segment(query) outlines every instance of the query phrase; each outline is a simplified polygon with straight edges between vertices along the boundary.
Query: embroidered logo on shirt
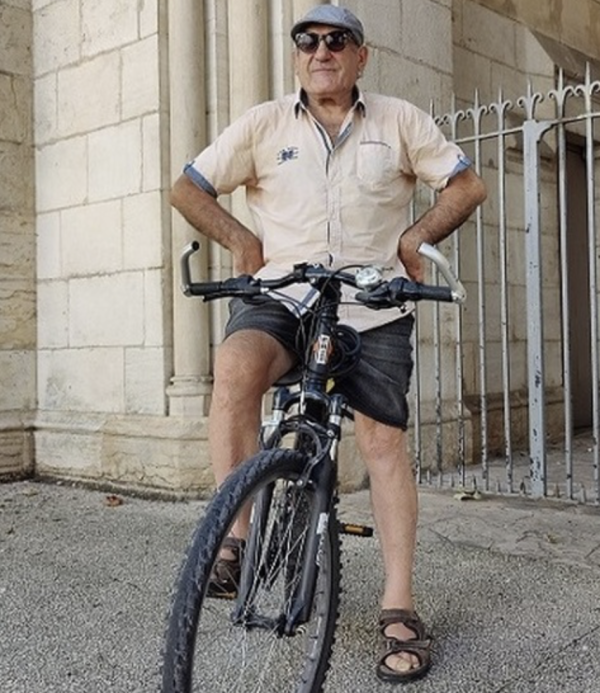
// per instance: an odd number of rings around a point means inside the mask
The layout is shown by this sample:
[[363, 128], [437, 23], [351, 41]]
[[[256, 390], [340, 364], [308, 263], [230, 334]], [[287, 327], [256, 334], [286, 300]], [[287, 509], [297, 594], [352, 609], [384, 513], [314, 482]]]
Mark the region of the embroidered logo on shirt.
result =
[[277, 159], [278, 165], [298, 158], [299, 151], [298, 147], [292, 146], [283, 149], [279, 151], [277, 155]]

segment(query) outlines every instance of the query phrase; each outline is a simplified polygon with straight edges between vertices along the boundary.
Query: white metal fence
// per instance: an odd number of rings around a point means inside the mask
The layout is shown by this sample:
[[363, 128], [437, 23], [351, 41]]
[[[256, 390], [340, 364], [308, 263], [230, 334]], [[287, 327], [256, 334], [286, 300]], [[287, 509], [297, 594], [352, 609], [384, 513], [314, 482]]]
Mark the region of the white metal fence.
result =
[[544, 94], [529, 87], [526, 94], [515, 102], [507, 101], [500, 90], [497, 101], [483, 106], [476, 95], [472, 107], [455, 109], [437, 119], [450, 137], [462, 145], [487, 183], [489, 198], [468, 224], [451, 238], [446, 247], [470, 293], [463, 311], [436, 306], [419, 307], [414, 446], [420, 479], [466, 486], [474, 482], [485, 491], [528, 494], [534, 497], [554, 496], [600, 504], [600, 416], [598, 282], [600, 235], [597, 221], [600, 199], [598, 178], [600, 109], [594, 98], [600, 94], [600, 81], [594, 81], [588, 66], [584, 80], [576, 84], [559, 71], [554, 89]]

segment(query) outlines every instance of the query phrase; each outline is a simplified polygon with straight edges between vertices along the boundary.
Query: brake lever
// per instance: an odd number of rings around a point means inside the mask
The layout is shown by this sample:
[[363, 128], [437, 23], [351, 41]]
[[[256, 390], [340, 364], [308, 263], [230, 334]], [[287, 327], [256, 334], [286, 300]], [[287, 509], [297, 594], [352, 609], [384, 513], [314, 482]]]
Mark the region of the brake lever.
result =
[[430, 260], [438, 269], [443, 276], [446, 282], [451, 289], [453, 302], [461, 304], [465, 302], [467, 297], [466, 289], [462, 283], [454, 273], [452, 268], [447, 258], [436, 248], [427, 243], [422, 243], [418, 249], [418, 253]]
[[386, 282], [373, 289], [358, 292], [355, 296], [356, 299], [368, 307], [375, 310], [379, 310], [383, 308], [389, 308], [390, 294], [390, 285]]

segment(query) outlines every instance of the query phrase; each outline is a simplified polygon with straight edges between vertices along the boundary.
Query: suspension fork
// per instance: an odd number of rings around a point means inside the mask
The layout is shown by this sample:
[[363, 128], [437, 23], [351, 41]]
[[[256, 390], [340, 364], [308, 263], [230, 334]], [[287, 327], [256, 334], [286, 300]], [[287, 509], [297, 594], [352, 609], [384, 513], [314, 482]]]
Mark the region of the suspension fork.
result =
[[286, 635], [293, 635], [299, 626], [307, 622], [310, 618], [315, 594], [318, 572], [321, 567], [324, 547], [328, 537], [328, 526], [335, 498], [337, 479], [337, 449], [341, 436], [341, 426], [344, 410], [344, 397], [335, 394], [331, 399], [326, 432], [327, 440], [326, 453], [313, 467], [307, 482], [314, 490], [314, 501], [312, 505], [307, 542], [303, 550], [302, 561], [301, 578], [294, 591], [288, 612], [284, 631]]
[[299, 626], [305, 623], [310, 619], [319, 569], [321, 565], [325, 542], [327, 541], [328, 525], [334, 497], [336, 478], [336, 464], [327, 453], [313, 469], [308, 483], [314, 490], [314, 496], [310, 516], [306, 542], [302, 551], [301, 562], [300, 579], [293, 592], [287, 612], [284, 630], [285, 635], [294, 635]]

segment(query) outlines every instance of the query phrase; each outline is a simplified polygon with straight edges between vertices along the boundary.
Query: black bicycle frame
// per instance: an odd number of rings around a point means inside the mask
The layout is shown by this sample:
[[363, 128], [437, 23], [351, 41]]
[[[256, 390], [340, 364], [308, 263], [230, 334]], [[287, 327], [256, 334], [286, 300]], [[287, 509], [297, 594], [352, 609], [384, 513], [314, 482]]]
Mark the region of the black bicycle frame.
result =
[[[336, 446], [340, 439], [342, 419], [347, 410], [344, 397], [338, 394], [330, 395], [326, 392], [330, 371], [329, 363], [335, 347], [335, 330], [338, 320], [337, 312], [341, 297], [340, 280], [329, 278], [317, 287], [322, 293], [315, 307], [315, 315], [308, 346], [310, 353], [299, 391], [293, 392], [286, 386], [279, 387], [274, 395], [273, 408], [275, 429], [264, 443], [265, 447], [276, 447], [288, 432], [296, 432], [299, 449], [309, 450], [311, 461], [302, 477], [295, 482], [300, 488], [308, 487], [314, 495], [309, 521], [310, 527], [301, 557], [300, 579], [293, 592], [287, 610], [276, 623], [263, 621], [254, 611], [252, 603], [252, 583], [265, 549], [259, 542], [265, 541], [264, 528], [273, 489], [266, 487], [255, 501], [253, 511], [253, 529], [249, 536], [236, 604], [232, 616], [234, 622], [244, 626], [273, 628], [281, 635], [292, 635], [310, 618], [324, 543], [327, 539], [328, 524], [334, 498], [337, 475]], [[298, 406], [300, 417], [285, 418], [292, 406]]]

